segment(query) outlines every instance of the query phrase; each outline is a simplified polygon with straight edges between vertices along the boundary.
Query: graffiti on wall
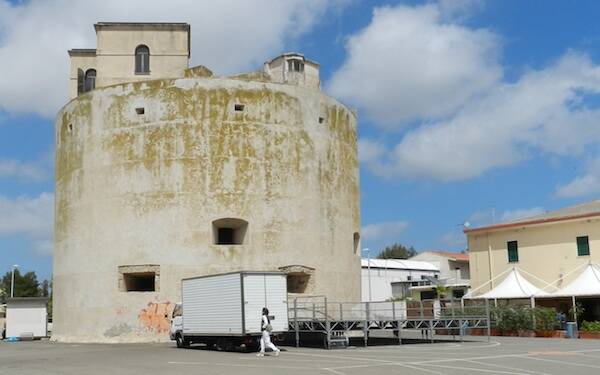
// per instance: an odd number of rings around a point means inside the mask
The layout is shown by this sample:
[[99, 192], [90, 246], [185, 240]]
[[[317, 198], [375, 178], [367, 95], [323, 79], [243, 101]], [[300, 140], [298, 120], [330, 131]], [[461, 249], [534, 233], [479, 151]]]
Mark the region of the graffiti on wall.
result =
[[138, 320], [146, 330], [161, 333], [169, 332], [170, 328], [170, 320], [175, 304], [168, 302], [149, 302], [146, 308], [142, 309], [138, 315]]

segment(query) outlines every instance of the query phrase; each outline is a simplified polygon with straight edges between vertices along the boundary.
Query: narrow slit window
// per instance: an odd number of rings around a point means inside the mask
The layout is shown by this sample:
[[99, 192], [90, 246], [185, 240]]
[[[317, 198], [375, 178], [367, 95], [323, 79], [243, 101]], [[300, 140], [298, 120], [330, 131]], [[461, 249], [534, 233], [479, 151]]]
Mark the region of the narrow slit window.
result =
[[240, 112], [244, 111], [245, 107], [245, 105], [243, 104], [235, 104], [234, 106], [234, 110], [238, 112]]
[[357, 254], [360, 246], [360, 235], [358, 232], [354, 232], [353, 237], [353, 250], [354, 254]]
[[590, 255], [589, 242], [589, 237], [587, 236], [580, 236], [579, 238], [578, 236], [576, 240], [577, 244], [577, 250], [578, 256], [586, 256]]
[[141, 107], [136, 108], [135, 110], [138, 115], [142, 115], [145, 114], [145, 108]]
[[519, 261], [518, 250], [518, 242], [516, 241], [509, 241], [508, 243], [507, 241], [508, 261], [511, 262], [517, 262]]
[[68, 132], [71, 133], [72, 133], [73, 129], [73, 125], [72, 124], [68, 124]]
[[319, 117], [318, 120], [319, 124], [322, 124], [324, 122], [324, 118], [323, 117]]

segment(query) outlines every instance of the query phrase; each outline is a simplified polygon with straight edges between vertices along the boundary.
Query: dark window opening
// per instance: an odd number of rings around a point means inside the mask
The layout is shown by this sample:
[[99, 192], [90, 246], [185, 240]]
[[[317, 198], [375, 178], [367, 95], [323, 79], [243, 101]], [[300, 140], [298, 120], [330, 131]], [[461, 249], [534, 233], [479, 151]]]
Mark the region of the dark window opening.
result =
[[72, 124], [68, 124], [68, 129], [69, 133], [72, 133], [73, 129], [73, 125]]
[[408, 275], [410, 276], [407, 276], [407, 280], [410, 281], [412, 280], [412, 276]]
[[324, 118], [323, 117], [319, 117], [318, 120], [318, 121], [321, 125], [324, 121]]
[[136, 113], [139, 115], [143, 115], [145, 112], [145, 108], [141, 107], [139, 107], [135, 109]]
[[217, 244], [223, 244], [227, 245], [231, 244], [235, 244], [234, 239], [234, 233], [235, 233], [233, 228], [218, 228], [218, 235]]
[[135, 74], [147, 74], [150, 72], [149, 63], [149, 59], [150, 55], [148, 46], [143, 45], [139, 45], [135, 50]]
[[94, 69], [88, 69], [85, 73], [84, 92], [88, 92], [95, 89], [96, 74], [96, 70]]
[[240, 112], [240, 111], [244, 111], [245, 107], [245, 105], [243, 104], [235, 104], [234, 106], [234, 110]]
[[360, 234], [357, 232], [356, 231], [353, 235], [353, 248], [354, 254], [357, 254], [359, 249], [360, 241]]
[[518, 254], [518, 242], [516, 241], [509, 241], [507, 243], [508, 257], [508, 261], [511, 262], [518, 262], [519, 259]]
[[421, 294], [421, 300], [432, 300], [437, 298], [438, 296], [436, 291], [422, 291]]
[[586, 256], [590, 255], [589, 244], [589, 237], [587, 236], [580, 236], [582, 237], [577, 237], [576, 241], [577, 243], [577, 250], [578, 256]]
[[247, 230], [249, 224], [245, 220], [233, 218], [224, 218], [213, 221], [213, 228], [214, 244], [221, 245], [237, 245], [244, 244]]
[[287, 293], [305, 293], [310, 279], [310, 275], [301, 273], [299, 274], [287, 274]]
[[458, 299], [463, 297], [464, 295], [465, 294], [463, 289], [453, 289], [452, 292], [452, 297]]
[[147, 273], [129, 273], [123, 274], [123, 278], [125, 289], [125, 291], [129, 292], [136, 291], [146, 292], [151, 291], [155, 291], [155, 272], [149, 272]]
[[288, 60], [288, 70], [294, 72], [303, 72], [304, 70], [304, 62], [300, 60], [296, 59], [291, 59], [293, 60]]

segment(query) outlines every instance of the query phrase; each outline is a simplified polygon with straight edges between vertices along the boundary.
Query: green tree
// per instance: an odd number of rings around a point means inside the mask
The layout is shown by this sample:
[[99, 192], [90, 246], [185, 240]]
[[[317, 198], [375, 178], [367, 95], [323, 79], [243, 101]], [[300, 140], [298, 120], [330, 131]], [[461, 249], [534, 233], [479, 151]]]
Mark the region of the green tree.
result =
[[417, 254], [417, 252], [412, 246], [409, 248], [397, 243], [390, 246], [386, 246], [379, 254], [376, 258], [383, 259], [407, 259]]
[[[41, 292], [40, 287], [36, 274], [32, 271], [22, 274], [19, 269], [15, 269], [14, 274], [14, 297], [35, 297], [40, 296]], [[4, 294], [0, 296], [0, 302], [5, 303], [6, 299], [10, 297], [12, 275], [12, 271], [8, 271], [0, 280], [0, 290], [4, 290]]]

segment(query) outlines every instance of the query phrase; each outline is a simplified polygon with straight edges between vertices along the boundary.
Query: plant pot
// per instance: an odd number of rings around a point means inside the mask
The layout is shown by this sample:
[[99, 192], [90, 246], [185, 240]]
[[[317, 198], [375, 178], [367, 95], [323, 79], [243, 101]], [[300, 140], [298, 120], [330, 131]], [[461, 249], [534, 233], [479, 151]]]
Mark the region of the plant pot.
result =
[[581, 339], [600, 339], [600, 331], [580, 331], [579, 334]]
[[470, 331], [470, 335], [478, 336], [482, 336], [486, 334], [486, 330], [482, 328], [471, 328]]
[[535, 332], [532, 330], [519, 330], [518, 333], [518, 337], [535, 337]]

